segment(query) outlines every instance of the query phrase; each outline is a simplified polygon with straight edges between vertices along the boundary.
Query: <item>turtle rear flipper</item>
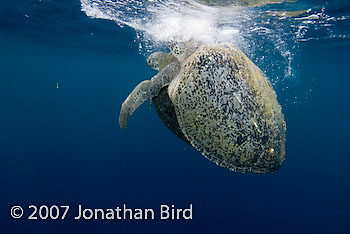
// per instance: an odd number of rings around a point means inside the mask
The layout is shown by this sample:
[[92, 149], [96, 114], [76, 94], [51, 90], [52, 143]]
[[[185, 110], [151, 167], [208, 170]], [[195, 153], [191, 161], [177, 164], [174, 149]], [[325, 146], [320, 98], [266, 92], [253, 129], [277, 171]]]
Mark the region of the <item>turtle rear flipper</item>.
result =
[[127, 124], [129, 118], [139, 106], [149, 98], [152, 98], [158, 95], [161, 89], [169, 84], [172, 79], [177, 75], [180, 70], [180, 63], [174, 62], [165, 67], [165, 68], [150, 80], [146, 80], [137, 85], [124, 102], [123, 102], [119, 117], [119, 124], [121, 129], [123, 130], [126, 128]]

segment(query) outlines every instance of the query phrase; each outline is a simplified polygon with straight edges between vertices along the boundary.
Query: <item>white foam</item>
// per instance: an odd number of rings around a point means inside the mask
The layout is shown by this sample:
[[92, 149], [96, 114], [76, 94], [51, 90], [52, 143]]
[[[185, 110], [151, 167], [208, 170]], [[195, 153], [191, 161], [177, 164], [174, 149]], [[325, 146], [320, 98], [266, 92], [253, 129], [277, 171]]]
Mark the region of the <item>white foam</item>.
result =
[[[274, 66], [275, 72], [282, 71], [287, 77], [292, 75], [291, 69], [292, 55], [282, 38], [286, 33], [270, 27], [273, 26], [256, 8], [230, 7], [211, 7], [202, 5], [192, 0], [85, 0], [81, 0], [81, 8], [89, 17], [106, 19], [115, 21], [120, 25], [128, 25], [136, 30], [140, 51], [144, 53], [149, 53], [159, 49], [166, 42], [173, 39], [186, 40], [194, 40], [209, 43], [231, 42], [237, 45], [253, 60], [256, 55], [256, 51], [261, 51], [261, 41], [266, 41], [266, 44], [273, 44], [273, 49], [281, 55], [275, 58], [267, 56], [270, 60], [265, 59], [265, 67], [269, 67]], [[258, 59], [254, 62], [260, 62]]]
[[240, 30], [230, 27], [225, 27], [220, 29], [219, 24], [223, 25], [222, 19], [229, 18], [231, 24], [237, 12], [232, 9], [228, 13], [227, 9], [204, 6], [192, 1], [167, 1], [155, 0], [151, 1], [129, 0], [125, 1], [99, 0], [81, 0], [81, 8], [89, 17], [105, 19], [116, 21], [119, 24], [124, 24], [136, 29], [154, 40], [163, 42], [175, 38], [186, 40], [192, 39], [205, 42], [218, 42], [232, 39], [233, 35], [237, 35]]

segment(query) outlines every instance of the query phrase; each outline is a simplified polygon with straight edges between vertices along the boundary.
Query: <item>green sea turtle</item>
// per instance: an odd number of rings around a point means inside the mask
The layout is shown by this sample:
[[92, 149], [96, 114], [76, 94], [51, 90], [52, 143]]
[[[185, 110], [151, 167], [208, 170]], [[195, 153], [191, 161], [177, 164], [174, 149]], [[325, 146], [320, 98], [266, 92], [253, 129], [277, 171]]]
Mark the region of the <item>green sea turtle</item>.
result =
[[135, 88], [122, 105], [119, 121], [122, 130], [126, 127], [127, 120], [134, 110], [148, 98], [153, 98], [159, 115], [168, 127], [180, 137], [199, 151], [207, 158], [219, 165], [234, 171], [244, 172], [265, 173], [272, 172], [278, 169], [284, 160], [285, 148], [285, 135], [286, 127], [280, 105], [277, 101], [276, 95], [269, 81], [256, 65], [235, 45], [228, 43], [215, 45], [191, 43], [173, 43], [168, 46], [172, 53], [162, 53], [152, 54], [147, 60], [150, 66], [160, 71], [149, 81], [143, 81]]

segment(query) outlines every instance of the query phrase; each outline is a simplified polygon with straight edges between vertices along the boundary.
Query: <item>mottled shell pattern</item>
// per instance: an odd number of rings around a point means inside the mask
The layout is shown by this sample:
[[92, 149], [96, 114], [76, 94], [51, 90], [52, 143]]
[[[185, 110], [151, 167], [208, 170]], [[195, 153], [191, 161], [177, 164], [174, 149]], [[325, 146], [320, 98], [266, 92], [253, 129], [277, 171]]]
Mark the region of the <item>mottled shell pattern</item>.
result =
[[229, 43], [217, 45], [202, 45], [198, 48], [187, 58], [181, 62], [181, 72], [171, 83], [169, 87], [169, 96], [174, 106], [179, 127], [189, 143], [207, 158], [219, 165], [234, 171], [243, 172], [265, 173], [277, 170], [283, 162], [285, 153], [285, 138], [286, 126], [282, 112], [275, 93], [268, 79], [254, 63], [235, 45]]

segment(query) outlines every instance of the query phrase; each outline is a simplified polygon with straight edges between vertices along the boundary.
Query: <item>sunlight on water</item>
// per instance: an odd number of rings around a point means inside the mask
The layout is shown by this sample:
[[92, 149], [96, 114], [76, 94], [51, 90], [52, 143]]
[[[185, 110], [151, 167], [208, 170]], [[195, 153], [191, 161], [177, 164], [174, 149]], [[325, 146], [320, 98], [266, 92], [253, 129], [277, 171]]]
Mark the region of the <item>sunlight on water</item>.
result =
[[[310, 40], [325, 37], [341, 36], [331, 30], [333, 24], [349, 18], [345, 16], [339, 17], [332, 17], [326, 14], [324, 8], [318, 9], [309, 9], [305, 6], [291, 3], [280, 5], [275, 11], [273, 5], [257, 7], [230, 6], [216, 7], [204, 5], [192, 0], [89, 0], [81, 0], [81, 8], [89, 17], [113, 20], [121, 27], [128, 26], [136, 30], [136, 36], [140, 51], [147, 56], [152, 52], [165, 49], [165, 42], [173, 39], [178, 40], [195, 40], [207, 43], [231, 42], [239, 46], [268, 76], [274, 86], [282, 86], [282, 89], [288, 88], [288, 80], [295, 80], [296, 75], [294, 61], [299, 49], [299, 43]], [[323, 32], [309, 35], [309, 31]], [[345, 38], [350, 35], [340, 35]]]

